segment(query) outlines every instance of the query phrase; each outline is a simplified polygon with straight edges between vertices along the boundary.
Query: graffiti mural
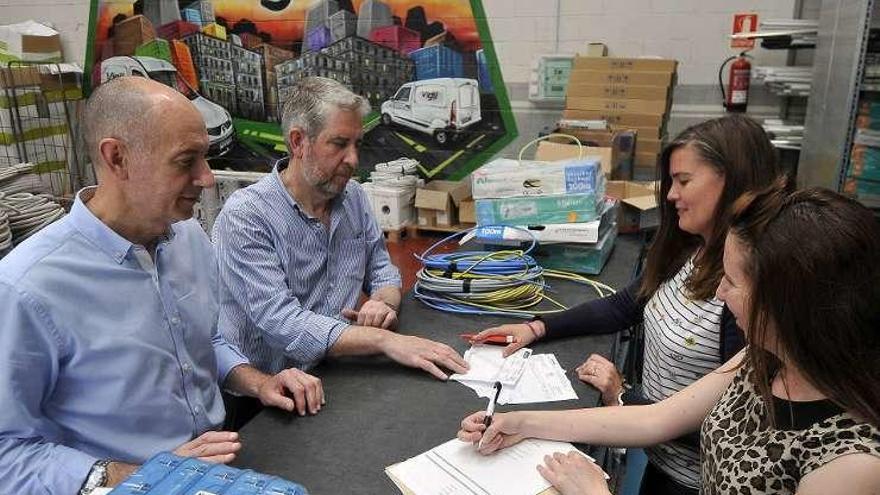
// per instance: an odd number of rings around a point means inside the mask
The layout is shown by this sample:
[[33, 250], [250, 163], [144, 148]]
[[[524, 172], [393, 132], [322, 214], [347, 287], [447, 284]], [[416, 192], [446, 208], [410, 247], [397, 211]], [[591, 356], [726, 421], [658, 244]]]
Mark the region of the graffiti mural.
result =
[[360, 175], [366, 176], [373, 164], [406, 156], [418, 160], [420, 173], [427, 178], [459, 179], [479, 166], [516, 136], [516, 129], [481, 4], [478, 0], [178, 0], [99, 1], [93, 1], [88, 59], [92, 86], [124, 74], [152, 78], [176, 88], [192, 100], [204, 117], [211, 142], [211, 166], [216, 169], [266, 171], [287, 153], [279, 126], [280, 110], [292, 84], [303, 76], [333, 77], [370, 101], [371, 111], [364, 120], [365, 134], [360, 156]]

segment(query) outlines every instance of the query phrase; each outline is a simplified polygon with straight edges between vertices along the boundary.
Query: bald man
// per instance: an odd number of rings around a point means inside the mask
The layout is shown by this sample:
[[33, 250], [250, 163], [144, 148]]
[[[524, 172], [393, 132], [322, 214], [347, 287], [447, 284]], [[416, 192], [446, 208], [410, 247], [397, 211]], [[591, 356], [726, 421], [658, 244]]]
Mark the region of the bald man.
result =
[[0, 313], [4, 318], [0, 337], [0, 494], [86, 494], [101, 486], [115, 486], [151, 455], [165, 450], [218, 462], [230, 462], [240, 447], [236, 433], [218, 431], [225, 414], [220, 388], [301, 414], [317, 412], [324, 400], [320, 380], [292, 368], [271, 376], [252, 368], [245, 357], [218, 334], [217, 268], [209, 240], [191, 215], [202, 188], [213, 186], [213, 176], [204, 158], [209, 144], [203, 118], [186, 98], [167, 86], [140, 78], [120, 78], [99, 87], [86, 104], [83, 122], [87, 148], [96, 170], [98, 186], [80, 190], [69, 215], [26, 240], [0, 262]]

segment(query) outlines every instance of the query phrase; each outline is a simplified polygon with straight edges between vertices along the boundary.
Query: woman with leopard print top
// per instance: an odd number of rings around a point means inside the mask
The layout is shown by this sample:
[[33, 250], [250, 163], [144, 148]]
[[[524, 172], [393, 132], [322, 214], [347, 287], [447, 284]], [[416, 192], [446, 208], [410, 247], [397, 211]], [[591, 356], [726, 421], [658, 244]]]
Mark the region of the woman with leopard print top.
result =
[[[880, 229], [869, 209], [830, 191], [816, 188], [790, 193], [782, 182], [759, 194], [748, 194], [736, 202], [724, 252], [724, 276], [716, 294], [726, 303], [746, 335], [749, 346], [729, 362], [668, 399], [653, 405], [550, 412], [518, 412], [495, 415], [490, 427], [482, 426], [482, 411], [464, 419], [459, 439], [481, 443], [480, 453], [488, 454], [530, 437], [619, 446], [648, 446], [701, 428], [702, 494], [875, 494], [880, 492], [880, 337]], [[537, 469], [563, 494], [609, 494], [600, 470], [580, 456], [556, 454]]]

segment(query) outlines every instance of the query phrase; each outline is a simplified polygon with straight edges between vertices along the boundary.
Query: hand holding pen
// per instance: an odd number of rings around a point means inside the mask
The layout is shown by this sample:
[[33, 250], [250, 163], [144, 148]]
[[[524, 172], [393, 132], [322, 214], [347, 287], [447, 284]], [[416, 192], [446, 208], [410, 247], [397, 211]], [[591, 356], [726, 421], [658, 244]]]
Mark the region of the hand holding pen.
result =
[[[494, 385], [495, 392], [487, 407], [485, 415], [482, 422], [486, 429], [491, 425], [493, 417], [496, 404], [501, 391], [502, 386], [501, 382], [496, 381]], [[478, 443], [478, 449], [482, 448], [483, 441], [483, 437], [481, 437]]]

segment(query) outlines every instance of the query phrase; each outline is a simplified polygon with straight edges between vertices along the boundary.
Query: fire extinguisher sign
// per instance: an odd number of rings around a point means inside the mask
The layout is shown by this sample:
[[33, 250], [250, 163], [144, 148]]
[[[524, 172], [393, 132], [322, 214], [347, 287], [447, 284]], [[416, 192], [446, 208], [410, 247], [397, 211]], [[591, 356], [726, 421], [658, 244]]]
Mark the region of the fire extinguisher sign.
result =
[[[732, 34], [734, 35], [758, 32], [758, 14], [754, 13], [738, 13], [734, 15]], [[733, 37], [731, 40], [731, 48], [742, 49], [750, 49], [755, 47], [755, 38], [741, 38]]]

